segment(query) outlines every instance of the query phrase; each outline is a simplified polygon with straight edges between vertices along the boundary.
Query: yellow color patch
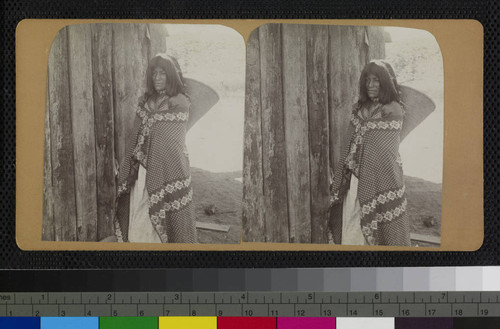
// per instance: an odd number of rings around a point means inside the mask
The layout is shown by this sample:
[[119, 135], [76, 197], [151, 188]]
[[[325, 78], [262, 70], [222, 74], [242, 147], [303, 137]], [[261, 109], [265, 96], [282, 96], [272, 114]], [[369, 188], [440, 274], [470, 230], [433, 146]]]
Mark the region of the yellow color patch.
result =
[[159, 317], [159, 329], [217, 329], [217, 317], [205, 317], [199, 316], [201, 317]]

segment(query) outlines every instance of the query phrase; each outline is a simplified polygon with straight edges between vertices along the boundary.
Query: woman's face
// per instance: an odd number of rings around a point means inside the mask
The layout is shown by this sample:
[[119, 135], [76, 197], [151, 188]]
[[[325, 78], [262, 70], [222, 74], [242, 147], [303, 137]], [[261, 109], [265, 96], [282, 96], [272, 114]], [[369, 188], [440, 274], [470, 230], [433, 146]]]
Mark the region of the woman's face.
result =
[[160, 67], [155, 67], [152, 73], [152, 76], [154, 89], [158, 92], [162, 91], [166, 89], [167, 77], [166, 73], [164, 69]]
[[372, 74], [369, 74], [366, 78], [365, 82], [366, 84], [367, 93], [370, 99], [378, 98], [379, 94], [380, 88], [380, 83], [379, 79], [376, 75]]

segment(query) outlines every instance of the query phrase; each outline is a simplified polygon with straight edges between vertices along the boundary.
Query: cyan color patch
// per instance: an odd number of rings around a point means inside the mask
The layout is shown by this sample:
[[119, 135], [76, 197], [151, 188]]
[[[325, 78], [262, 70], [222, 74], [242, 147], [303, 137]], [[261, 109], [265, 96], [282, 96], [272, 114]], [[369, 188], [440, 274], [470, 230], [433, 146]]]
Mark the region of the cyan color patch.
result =
[[93, 329], [99, 329], [99, 317], [41, 317], [40, 320], [40, 329]]

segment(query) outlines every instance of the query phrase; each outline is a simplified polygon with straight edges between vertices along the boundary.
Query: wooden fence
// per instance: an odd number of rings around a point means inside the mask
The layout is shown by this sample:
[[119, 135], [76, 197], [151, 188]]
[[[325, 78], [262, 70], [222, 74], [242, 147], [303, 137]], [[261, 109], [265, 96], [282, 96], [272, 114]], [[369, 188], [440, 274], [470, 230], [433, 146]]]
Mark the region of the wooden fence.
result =
[[146, 70], [149, 59], [157, 53], [166, 51], [166, 31], [161, 25], [139, 24], [86, 24], [69, 26], [60, 30], [54, 41], [49, 55], [45, 128], [44, 177], [44, 201], [42, 239], [54, 241], [97, 241], [113, 234], [112, 220], [114, 215], [116, 165], [120, 163], [124, 155], [126, 133], [131, 128], [138, 99], [144, 92]]
[[279, 242], [328, 243], [327, 225], [329, 198], [329, 169], [334, 170], [339, 158], [340, 149], [346, 137], [346, 131], [352, 106], [357, 99], [360, 73], [365, 64], [372, 59], [385, 57], [385, 49], [382, 29], [378, 27], [268, 24], [253, 32], [247, 45], [244, 165], [243, 240], [249, 242]]

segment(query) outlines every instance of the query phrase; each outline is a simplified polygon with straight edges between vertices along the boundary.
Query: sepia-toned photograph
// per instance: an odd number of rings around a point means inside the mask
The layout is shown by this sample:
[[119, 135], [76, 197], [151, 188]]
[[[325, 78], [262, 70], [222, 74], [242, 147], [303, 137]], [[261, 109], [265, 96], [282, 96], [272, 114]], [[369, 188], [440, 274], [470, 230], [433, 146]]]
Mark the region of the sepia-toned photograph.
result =
[[167, 243], [207, 243], [216, 244], [241, 243], [242, 179], [245, 73], [245, 45], [242, 36], [233, 29], [219, 25], [133, 24], [99, 23], [66, 26], [58, 32], [50, 50], [48, 68], [45, 128], [43, 214], [42, 241], [82, 241]]
[[312, 243], [348, 245], [440, 247], [441, 242], [441, 202], [443, 158], [443, 60], [439, 46], [432, 34], [423, 30], [393, 27], [280, 24], [266, 24], [251, 33], [247, 46], [244, 148], [242, 236], [244, 242]]

